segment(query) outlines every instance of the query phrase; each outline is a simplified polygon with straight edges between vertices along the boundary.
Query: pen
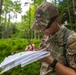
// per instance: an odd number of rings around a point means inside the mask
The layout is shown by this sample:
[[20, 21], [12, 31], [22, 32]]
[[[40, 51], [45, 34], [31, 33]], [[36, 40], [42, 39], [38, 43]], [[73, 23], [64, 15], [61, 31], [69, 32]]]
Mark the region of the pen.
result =
[[32, 44], [29, 39], [28, 40], [29, 46], [30, 44], [33, 50], [33, 48]]

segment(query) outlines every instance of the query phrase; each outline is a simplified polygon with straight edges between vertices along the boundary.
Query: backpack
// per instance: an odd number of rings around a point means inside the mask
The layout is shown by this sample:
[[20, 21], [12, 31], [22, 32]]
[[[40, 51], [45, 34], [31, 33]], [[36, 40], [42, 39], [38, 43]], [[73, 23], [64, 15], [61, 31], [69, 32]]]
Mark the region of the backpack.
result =
[[66, 30], [63, 38], [63, 42], [64, 54], [65, 62], [64, 62], [66, 66], [69, 66], [68, 61], [67, 63], [66, 55], [67, 43], [67, 39], [69, 36], [71, 32], [71, 30], [67, 29]]

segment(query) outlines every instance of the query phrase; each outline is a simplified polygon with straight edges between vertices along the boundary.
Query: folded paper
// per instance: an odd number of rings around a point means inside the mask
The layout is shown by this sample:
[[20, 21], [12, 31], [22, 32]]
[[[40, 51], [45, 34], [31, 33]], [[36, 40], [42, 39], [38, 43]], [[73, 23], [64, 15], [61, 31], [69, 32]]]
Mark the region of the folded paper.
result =
[[2, 68], [2, 71], [0, 73], [1, 74], [16, 66], [21, 65], [21, 67], [25, 67], [24, 66], [29, 64], [40, 59], [50, 55], [50, 52], [47, 51], [43, 51], [43, 48], [42, 50], [34, 51], [30, 51], [22, 52], [12, 55], [9, 56], [5, 58], [3, 62], [0, 64], [0, 68]]

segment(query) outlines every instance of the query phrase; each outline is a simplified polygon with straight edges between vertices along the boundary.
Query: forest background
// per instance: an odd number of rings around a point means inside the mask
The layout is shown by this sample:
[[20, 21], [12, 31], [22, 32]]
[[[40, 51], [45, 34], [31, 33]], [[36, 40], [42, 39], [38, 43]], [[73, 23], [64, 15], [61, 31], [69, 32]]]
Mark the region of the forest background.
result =
[[[0, 0], [0, 62], [7, 56], [13, 54], [23, 51], [24, 51], [25, 47], [29, 44], [28, 41], [29, 40], [33, 43], [35, 43], [37, 48], [38, 48], [39, 44], [40, 43], [43, 36], [43, 34], [39, 31], [34, 31], [30, 29], [31, 26], [33, 22], [34, 18], [34, 13], [37, 7], [42, 3], [48, 1], [46, 0], [31, 0], [31, 4], [30, 2], [27, 2], [30, 0], [24, 2], [24, 6], [27, 7], [27, 5], [29, 5], [29, 9], [22, 15], [21, 16], [21, 21], [18, 22], [17, 20], [18, 18], [18, 14], [21, 14], [22, 13], [21, 0], [14, 0], [16, 1], [10, 0]], [[49, 0], [49, 2], [51, 2], [57, 6], [59, 10], [59, 15], [61, 22], [62, 25], [64, 25], [70, 29], [76, 31], [76, 1], [74, 0]], [[22, 68], [21, 69], [20, 65], [8, 71], [1, 75], [39, 75], [39, 70], [41, 63], [37, 62], [35, 62], [33, 63], [28, 65]], [[12, 22], [13, 19], [14, 21], [14, 17], [16, 19], [15, 22]]]

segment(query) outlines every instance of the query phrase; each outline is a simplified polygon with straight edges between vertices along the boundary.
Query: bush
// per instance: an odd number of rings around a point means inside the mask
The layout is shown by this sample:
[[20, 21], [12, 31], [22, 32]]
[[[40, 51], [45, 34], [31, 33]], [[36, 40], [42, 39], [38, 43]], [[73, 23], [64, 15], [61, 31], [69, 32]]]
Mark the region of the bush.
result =
[[[19, 52], [24, 51], [24, 50], [26, 46], [27, 44], [28, 46], [28, 41], [25, 39], [1, 39], [0, 42], [0, 62], [2, 62], [4, 58], [12, 54], [18, 53]], [[34, 62], [30, 64], [25, 66], [26, 67], [21, 68], [21, 66], [20, 65], [15, 67], [4, 73], [1, 75], [39, 75], [40, 63], [36, 61], [37, 62]], [[37, 48], [38, 48], [40, 40], [39, 40], [33, 39], [35, 40], [31, 40], [31, 42], [35, 43]]]

